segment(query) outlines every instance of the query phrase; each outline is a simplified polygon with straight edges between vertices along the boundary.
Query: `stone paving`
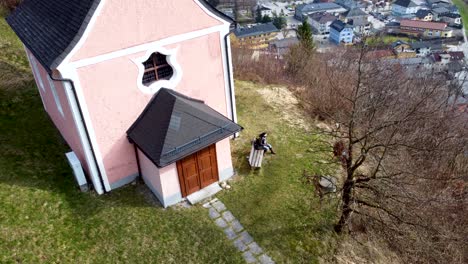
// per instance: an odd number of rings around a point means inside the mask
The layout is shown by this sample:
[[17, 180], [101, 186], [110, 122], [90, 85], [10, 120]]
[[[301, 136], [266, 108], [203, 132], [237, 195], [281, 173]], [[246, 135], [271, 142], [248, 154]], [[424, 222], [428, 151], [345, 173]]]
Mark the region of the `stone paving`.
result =
[[218, 227], [222, 228], [226, 236], [242, 254], [247, 263], [252, 263], [271, 264], [275, 263], [262, 249], [253, 239], [240, 223], [226, 207], [222, 202], [216, 198], [202, 205], [203, 207], [208, 209], [209, 216]]

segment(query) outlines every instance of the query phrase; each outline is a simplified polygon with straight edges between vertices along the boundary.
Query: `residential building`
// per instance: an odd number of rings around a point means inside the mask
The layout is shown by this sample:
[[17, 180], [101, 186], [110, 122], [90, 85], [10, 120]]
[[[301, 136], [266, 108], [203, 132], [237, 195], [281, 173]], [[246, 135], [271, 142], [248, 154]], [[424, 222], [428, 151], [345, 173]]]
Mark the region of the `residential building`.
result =
[[291, 38], [286, 38], [278, 40], [272, 41], [269, 46], [269, 51], [274, 54], [278, 57], [276, 58], [281, 58], [288, 52], [291, 47], [299, 43], [299, 39], [296, 37], [289, 37]]
[[452, 37], [452, 30], [447, 28], [447, 23], [443, 22], [430, 22], [426, 21], [410, 20], [405, 19], [400, 21], [400, 32], [405, 34], [414, 36], [418, 37], [431, 38], [445, 38]]
[[350, 0], [336, 0], [335, 3], [342, 6], [348, 10], [356, 8], [364, 8], [365, 6], [365, 5], [362, 1]]
[[440, 20], [440, 17], [446, 14], [450, 13], [450, 10], [445, 7], [437, 7], [432, 9], [433, 16], [433, 20], [438, 21]]
[[369, 16], [367, 13], [358, 8], [354, 8], [340, 15], [341, 20], [353, 26], [353, 28], [356, 33], [367, 33], [370, 29], [370, 25], [371, 25], [368, 20]]
[[391, 44], [391, 46], [397, 58], [412, 58], [416, 57], [416, 53], [409, 43], [399, 40], [395, 42]]
[[435, 53], [431, 56], [434, 62], [434, 69], [438, 71], [444, 71], [457, 72], [462, 71], [464, 66], [466, 69], [466, 63], [464, 53], [460, 51], [456, 51], [458, 52], [441, 52]]
[[421, 9], [416, 12], [415, 17], [416, 20], [428, 21], [432, 21], [434, 18], [433, 14], [432, 14], [431, 10]]
[[263, 5], [259, 6], [258, 5], [256, 10], [255, 11], [255, 12], [259, 12], [257, 10], [259, 10], [262, 17], [267, 16], [271, 17], [273, 16], [272, 9], [269, 8]]
[[347, 10], [341, 6], [335, 3], [311, 3], [309, 4], [301, 4], [297, 6], [296, 5], [295, 13], [294, 17], [299, 20], [302, 21], [307, 18], [307, 16], [314, 13], [323, 12], [327, 12], [333, 14], [340, 14], [346, 12]]
[[331, 14], [324, 12], [322, 13], [315, 13], [308, 15], [308, 22], [312, 27], [314, 31], [318, 34], [329, 34], [330, 32], [330, 27], [331, 23], [337, 19], [339, 18]]
[[240, 131], [241, 127], [236, 124], [236, 116], [229, 42], [228, 32], [234, 21], [203, 1], [195, 0], [179, 0], [169, 3], [165, 0], [134, 0], [110, 1], [88, 0], [26, 0], [6, 18], [9, 24], [23, 42], [46, 112], [72, 150], [71, 156], [77, 158], [82, 168], [74, 167], [76, 174], [85, 172], [97, 193], [109, 192], [134, 181], [140, 176], [165, 208], [186, 198], [191, 202], [194, 195], [219, 190], [219, 181], [224, 181], [234, 174], [231, 156], [229, 137]]
[[439, 20], [445, 22], [449, 25], [454, 26], [460, 26], [462, 22], [461, 20], [461, 16], [460, 14], [452, 13], [447, 13], [439, 15]]
[[459, 12], [458, 8], [454, 5], [450, 3], [445, 2], [441, 2], [432, 6], [432, 10], [441, 8], [441, 10], [443, 10], [442, 7], [443, 8], [449, 11], [447, 12], [454, 13], [459, 13]]
[[410, 43], [411, 48], [415, 51], [417, 56], [422, 56], [422, 57], [430, 55], [432, 52], [437, 51], [442, 51], [443, 46], [441, 41], [416, 41]]
[[245, 47], [252, 49], [263, 49], [268, 48], [269, 43], [274, 40], [275, 40], [277, 35], [280, 31], [271, 23], [267, 23], [265, 24], [261, 24], [250, 27], [239, 28], [234, 31], [235, 38], [233, 41], [233, 45], [237, 45]]
[[405, 17], [410, 17], [415, 15], [419, 8], [413, 1], [409, 0], [398, 0], [392, 4], [392, 13], [394, 16]]
[[335, 20], [330, 26], [330, 33], [329, 37], [330, 41], [331, 41], [336, 44], [352, 44], [354, 35], [352, 26], [339, 20]]

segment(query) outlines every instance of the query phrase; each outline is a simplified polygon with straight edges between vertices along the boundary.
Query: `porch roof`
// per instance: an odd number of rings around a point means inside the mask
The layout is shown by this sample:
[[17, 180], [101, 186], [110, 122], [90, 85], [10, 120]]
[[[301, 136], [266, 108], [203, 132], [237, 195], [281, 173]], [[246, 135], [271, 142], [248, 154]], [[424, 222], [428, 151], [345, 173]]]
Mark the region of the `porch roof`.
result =
[[172, 90], [163, 88], [158, 92], [148, 104], [145, 109], [127, 132], [128, 139], [133, 143], [158, 167], [164, 167], [234, 134], [243, 128], [220, 113], [208, 106], [202, 101], [185, 96]]

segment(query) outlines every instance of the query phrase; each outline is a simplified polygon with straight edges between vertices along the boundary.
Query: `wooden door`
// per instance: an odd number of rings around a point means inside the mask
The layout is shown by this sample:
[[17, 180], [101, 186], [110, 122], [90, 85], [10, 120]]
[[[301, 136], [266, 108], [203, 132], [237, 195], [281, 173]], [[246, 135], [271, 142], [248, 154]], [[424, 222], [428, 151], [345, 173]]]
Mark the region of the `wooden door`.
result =
[[183, 197], [195, 192], [213, 183], [218, 181], [219, 177], [218, 172], [215, 144], [208, 147], [181, 160], [177, 162], [178, 173], [179, 175], [179, 180]]
[[218, 173], [215, 144], [211, 146], [196, 153], [197, 155], [198, 166], [199, 170], [200, 180], [202, 188], [203, 188], [213, 183], [218, 181]]

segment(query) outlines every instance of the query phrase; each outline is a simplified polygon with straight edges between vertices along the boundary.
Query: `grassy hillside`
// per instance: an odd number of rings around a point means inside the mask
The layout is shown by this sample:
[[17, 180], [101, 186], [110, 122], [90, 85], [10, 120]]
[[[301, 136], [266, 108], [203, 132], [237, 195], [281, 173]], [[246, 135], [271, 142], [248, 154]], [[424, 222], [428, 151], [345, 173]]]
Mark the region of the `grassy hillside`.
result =
[[77, 189], [64, 155], [69, 149], [60, 136], [44, 111], [21, 44], [3, 19], [0, 19], [0, 199], [1, 203], [0, 216], [0, 263], [160, 263], [243, 263], [242, 255], [225, 239], [224, 233], [209, 220], [206, 210], [198, 206], [187, 209], [174, 208], [165, 210], [156, 205], [144, 185], [129, 186], [100, 197], [92, 193], [80, 193]]
[[[293, 97], [284, 87], [264, 87], [250, 83], [238, 81], [236, 85], [237, 110], [239, 117], [239, 123], [245, 127], [241, 137], [234, 142], [233, 153], [235, 165], [240, 176], [235, 183], [232, 191], [221, 193], [220, 198], [240, 220], [260, 245], [264, 247], [272, 258], [281, 263], [285, 262], [296, 263], [317, 263], [320, 257], [332, 253], [336, 242], [332, 230], [335, 213], [334, 208], [327, 210], [326, 203], [320, 208], [318, 199], [314, 196], [312, 186], [303, 184], [303, 175], [304, 169], [310, 173], [319, 172], [315, 162], [323, 159], [312, 150], [317, 149], [317, 142], [310, 132], [313, 128], [300, 110], [294, 110], [298, 107]], [[266, 154], [261, 170], [251, 170], [246, 158], [250, 150], [250, 140], [263, 131], [267, 131], [269, 135], [269, 140], [277, 153], [276, 155]]]
[[[21, 44], [4, 20], [0, 19], [0, 202], [0, 263], [173, 263], [244, 263], [242, 256], [225, 237], [224, 233], [210, 221], [206, 209], [199, 207], [163, 209], [156, 204], [151, 194], [143, 184], [130, 185], [99, 197], [94, 192], [82, 193], [77, 190], [72, 174], [64, 155], [69, 149], [44, 111]], [[316, 145], [315, 138], [311, 136], [309, 120], [305, 120], [285, 88], [265, 87], [246, 82], [236, 82], [236, 95], [238, 106], [239, 122], [246, 128], [233, 145], [234, 162], [238, 175], [232, 184], [232, 190], [223, 192], [217, 196], [222, 200], [253, 236], [257, 243], [278, 263], [315, 263], [335, 249], [335, 238], [331, 229], [335, 216], [333, 210], [320, 207], [311, 187], [302, 182], [303, 171], [318, 172], [312, 161], [321, 160], [312, 150]], [[245, 159], [250, 149], [250, 140], [257, 134], [265, 130], [271, 134], [270, 141], [279, 153], [275, 156], [266, 155], [262, 170], [250, 170]]]

